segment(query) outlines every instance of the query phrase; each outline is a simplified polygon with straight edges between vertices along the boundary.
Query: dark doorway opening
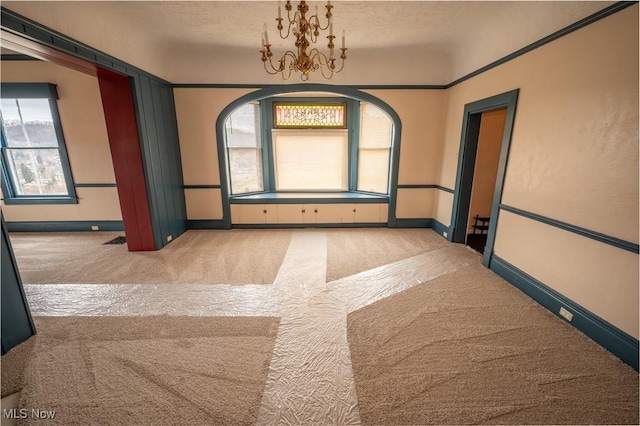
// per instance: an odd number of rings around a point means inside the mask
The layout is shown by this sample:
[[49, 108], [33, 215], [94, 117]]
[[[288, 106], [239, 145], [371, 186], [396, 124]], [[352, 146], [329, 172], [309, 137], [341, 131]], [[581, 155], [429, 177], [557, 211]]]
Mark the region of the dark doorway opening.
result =
[[465, 105], [453, 207], [451, 241], [458, 243], [465, 243], [483, 254], [483, 265], [488, 266], [493, 247], [506, 167], [518, 93], [518, 89]]

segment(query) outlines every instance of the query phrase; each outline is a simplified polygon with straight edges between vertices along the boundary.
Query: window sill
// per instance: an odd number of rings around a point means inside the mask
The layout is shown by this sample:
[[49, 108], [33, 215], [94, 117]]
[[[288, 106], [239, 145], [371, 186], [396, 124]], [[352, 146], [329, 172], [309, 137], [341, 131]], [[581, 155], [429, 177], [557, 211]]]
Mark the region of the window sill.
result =
[[366, 193], [352, 192], [330, 193], [306, 193], [265, 193], [231, 196], [229, 199], [230, 204], [292, 204], [309, 203], [322, 204], [345, 203], [388, 203], [389, 199], [388, 195], [379, 195]]
[[3, 201], [5, 205], [41, 205], [48, 204], [52, 205], [57, 204], [78, 204], [78, 199], [70, 197], [18, 197], [16, 198], [4, 198]]

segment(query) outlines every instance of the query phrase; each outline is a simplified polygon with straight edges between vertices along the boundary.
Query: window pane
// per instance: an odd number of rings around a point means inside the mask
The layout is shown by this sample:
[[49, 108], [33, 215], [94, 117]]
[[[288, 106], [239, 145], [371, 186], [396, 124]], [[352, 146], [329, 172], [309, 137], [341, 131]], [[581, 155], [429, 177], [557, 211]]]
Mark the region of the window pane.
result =
[[66, 183], [61, 163], [58, 149], [7, 149], [7, 156], [9, 160], [11, 172], [17, 195], [35, 196], [42, 195], [68, 195]]
[[259, 109], [258, 103], [250, 103], [242, 106], [234, 111], [227, 119], [225, 123], [225, 141], [227, 148], [231, 194], [235, 195], [252, 192], [264, 191], [260, 132]]
[[371, 104], [361, 103], [361, 126], [359, 146], [365, 148], [386, 148], [390, 147], [392, 139], [392, 121], [382, 110]]
[[320, 131], [307, 130], [303, 131], [274, 131], [273, 135], [276, 181], [276, 190], [320, 190], [339, 191], [348, 189], [347, 180], [347, 148], [348, 142], [347, 131], [334, 130], [330, 131]]
[[228, 118], [225, 124], [226, 138], [226, 143], [228, 148], [243, 148], [250, 147], [255, 148], [260, 146], [258, 116], [258, 105], [254, 104], [246, 104], [233, 112]]
[[233, 148], [228, 150], [230, 168], [233, 172], [230, 177], [231, 183], [231, 193], [234, 194], [263, 191], [263, 182], [262, 161], [261, 150], [250, 148]]
[[346, 127], [346, 104], [317, 105], [311, 104], [300, 105], [298, 104], [275, 104], [275, 126], [280, 128], [289, 127], [302, 128], [300, 127], [311, 128], [327, 127], [336, 128], [342, 128]]
[[1, 99], [1, 105], [2, 119], [8, 147], [58, 147], [58, 142], [48, 99]]
[[361, 149], [359, 152], [358, 177], [358, 185], [357, 190], [362, 191], [385, 194], [388, 192], [389, 160], [390, 149]]
[[391, 120], [384, 111], [371, 104], [360, 103], [361, 118], [358, 163], [358, 177], [357, 190], [384, 194], [388, 194], [388, 186], [390, 166], [390, 149], [392, 142], [392, 134], [393, 128]]

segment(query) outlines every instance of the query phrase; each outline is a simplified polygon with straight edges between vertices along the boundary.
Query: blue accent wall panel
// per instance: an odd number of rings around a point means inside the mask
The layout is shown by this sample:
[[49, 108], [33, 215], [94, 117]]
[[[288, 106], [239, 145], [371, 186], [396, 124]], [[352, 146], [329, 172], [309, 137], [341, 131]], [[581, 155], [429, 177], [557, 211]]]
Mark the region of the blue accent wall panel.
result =
[[157, 250], [167, 244], [167, 236], [171, 235], [174, 239], [186, 231], [187, 226], [180, 153], [175, 109], [172, 86], [144, 75], [136, 75], [133, 79], [143, 156], [151, 216], [153, 225], [154, 240]]
[[0, 296], [1, 306], [1, 351], [3, 355], [15, 346], [26, 340], [30, 337], [35, 334], [35, 329], [23, 289], [22, 284], [5, 225], [4, 219], [2, 217], [1, 222], [1, 292]]

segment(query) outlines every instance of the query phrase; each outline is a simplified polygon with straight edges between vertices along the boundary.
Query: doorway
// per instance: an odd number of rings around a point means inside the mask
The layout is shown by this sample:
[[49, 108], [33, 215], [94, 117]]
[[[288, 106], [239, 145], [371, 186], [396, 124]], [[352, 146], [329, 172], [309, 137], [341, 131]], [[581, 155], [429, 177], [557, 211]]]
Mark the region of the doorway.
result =
[[467, 224], [466, 244], [482, 254], [484, 250], [488, 234], [492, 204], [498, 168], [500, 150], [506, 117], [506, 107], [497, 110], [481, 112], [481, 116], [477, 148]]
[[452, 227], [451, 238], [452, 242], [469, 244], [473, 248], [483, 254], [483, 265], [488, 266], [493, 247], [496, 227], [499, 211], [518, 94], [518, 89], [465, 105], [455, 190], [451, 223]]

